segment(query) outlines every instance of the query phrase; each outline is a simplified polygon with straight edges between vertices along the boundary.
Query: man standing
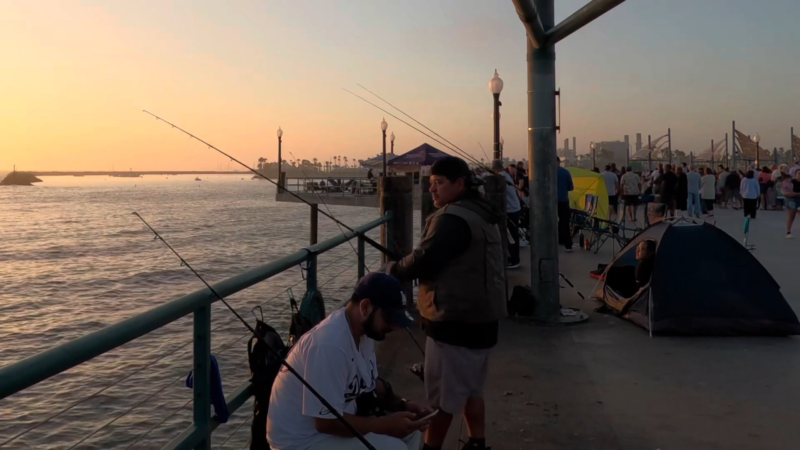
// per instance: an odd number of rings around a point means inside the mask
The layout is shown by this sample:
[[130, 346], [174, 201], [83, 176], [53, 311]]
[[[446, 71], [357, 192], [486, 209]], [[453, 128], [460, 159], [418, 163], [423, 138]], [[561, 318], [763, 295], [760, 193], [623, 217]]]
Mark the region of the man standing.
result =
[[462, 413], [467, 423], [469, 439], [463, 450], [485, 450], [485, 406], [483, 396], [491, 349], [497, 344], [499, 319], [506, 315], [504, 260], [497, 222], [499, 218], [491, 204], [482, 199], [475, 189], [466, 162], [456, 157], [445, 157], [436, 161], [431, 169], [431, 193], [438, 210], [428, 219], [418, 248], [397, 263], [390, 263], [385, 270], [404, 281], [419, 279], [418, 305], [424, 330], [427, 335], [424, 366], [425, 390], [429, 403], [442, 411], [434, 417], [425, 437], [424, 450], [441, 450], [453, 417]]
[[569, 200], [569, 192], [574, 190], [574, 184], [570, 172], [566, 168], [559, 166], [557, 170], [557, 194], [558, 234], [559, 244], [563, 244], [567, 252], [572, 252], [572, 235], [570, 229], [571, 210]]
[[694, 214], [695, 218], [700, 218], [701, 211], [700, 200], [700, 192], [702, 188], [702, 176], [693, 168], [686, 174], [687, 182], [687, 199], [688, 215], [691, 216]]
[[800, 161], [796, 160], [793, 165], [789, 170], [789, 174], [792, 179], [795, 179], [795, 175], [798, 170], [800, 170]]
[[612, 214], [616, 217], [617, 213], [619, 188], [619, 178], [613, 171], [611, 165], [606, 165], [603, 173], [602, 174], [608, 195], [609, 213], [609, 219]]
[[[381, 341], [392, 329], [409, 327], [414, 321], [406, 310], [406, 300], [399, 280], [382, 273], [374, 273], [362, 278], [346, 307], [336, 311], [302, 336], [289, 352], [287, 362], [360, 433], [377, 449], [418, 450], [422, 432], [431, 422], [419, 419], [434, 411], [430, 408], [404, 400], [393, 394], [387, 384], [378, 378], [374, 341]], [[267, 440], [273, 450], [350, 450], [363, 449], [363, 445], [351, 433], [295, 376], [282, 367], [274, 382], [270, 396], [267, 426]], [[393, 414], [381, 417], [370, 416], [359, 404], [365, 398], [377, 401]]]
[[[641, 191], [641, 178], [632, 170], [632, 166], [627, 166], [627, 172], [622, 176], [621, 183], [621, 191], [624, 195], [625, 205], [629, 220], [636, 224], [637, 218], [637, 213], [639, 198]], [[623, 210], [623, 217], [625, 213]]]
[[667, 215], [675, 216], [675, 198], [678, 181], [677, 175], [673, 172], [671, 164], [667, 164], [664, 172], [660, 175], [661, 183], [661, 203], [666, 205]]
[[520, 267], [519, 244], [520, 233], [519, 226], [519, 222], [521, 215], [521, 206], [516, 184], [516, 166], [512, 164], [508, 166], [507, 171], [503, 171], [502, 173], [506, 180], [506, 208], [508, 224], [508, 229], [511, 235], [513, 242], [509, 242], [508, 248], [509, 258], [507, 265], [508, 269], [515, 269]]

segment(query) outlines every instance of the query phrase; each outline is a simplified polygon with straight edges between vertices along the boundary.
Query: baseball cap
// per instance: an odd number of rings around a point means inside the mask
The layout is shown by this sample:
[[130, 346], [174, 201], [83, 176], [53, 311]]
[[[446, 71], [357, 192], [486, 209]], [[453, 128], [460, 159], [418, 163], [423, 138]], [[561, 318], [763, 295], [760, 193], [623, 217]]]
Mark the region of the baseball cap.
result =
[[359, 282], [354, 291], [355, 295], [362, 299], [369, 299], [373, 305], [383, 311], [384, 317], [389, 324], [397, 327], [408, 328], [414, 324], [414, 320], [406, 310], [407, 300], [400, 283], [396, 278], [388, 274], [375, 272], [363, 277]]

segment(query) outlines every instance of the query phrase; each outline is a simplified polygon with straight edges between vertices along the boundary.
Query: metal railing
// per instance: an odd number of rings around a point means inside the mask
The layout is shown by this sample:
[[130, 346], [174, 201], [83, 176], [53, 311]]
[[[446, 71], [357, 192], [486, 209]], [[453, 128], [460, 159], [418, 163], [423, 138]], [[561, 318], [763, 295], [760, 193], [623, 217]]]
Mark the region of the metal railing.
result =
[[[210, 449], [211, 433], [221, 424], [217, 417], [210, 414], [211, 305], [217, 300], [208, 289], [201, 289], [143, 313], [10, 365], [0, 368], [0, 400], [101, 355], [186, 316], [193, 313], [193, 354], [195, 378], [193, 392], [193, 424], [163, 448], [168, 449]], [[392, 212], [387, 212], [384, 216], [329, 239], [256, 268], [214, 284], [213, 288], [223, 297], [227, 297], [301, 264], [305, 263], [307, 290], [317, 289], [317, 256], [358, 237], [358, 278], [365, 276], [365, 241], [362, 234], [387, 223], [387, 238], [393, 231], [391, 224]], [[227, 408], [231, 416], [252, 395], [250, 383], [244, 383], [226, 397]]]

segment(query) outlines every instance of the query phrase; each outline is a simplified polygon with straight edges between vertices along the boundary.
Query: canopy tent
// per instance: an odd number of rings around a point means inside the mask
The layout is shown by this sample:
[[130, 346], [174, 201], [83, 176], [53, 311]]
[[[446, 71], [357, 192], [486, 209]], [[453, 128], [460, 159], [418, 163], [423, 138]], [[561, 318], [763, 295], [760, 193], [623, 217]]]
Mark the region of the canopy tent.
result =
[[[780, 287], [770, 274], [751, 253], [727, 233], [707, 223], [701, 225], [661, 222], [643, 231], [618, 253], [606, 268], [594, 297], [602, 301], [618, 315], [648, 330], [653, 334], [688, 335], [765, 335], [780, 336], [800, 334], [800, 322], [780, 291]], [[655, 240], [656, 249], [652, 275], [648, 283], [639, 289], [635, 281], [635, 272], [639, 262], [636, 258], [636, 249], [641, 241]]]
[[693, 158], [693, 161], [698, 162], [716, 162], [721, 163], [725, 160], [726, 142], [725, 140], [721, 140], [714, 144], [714, 149], [712, 150], [711, 146], [708, 147], [703, 151]]
[[449, 155], [426, 143], [418, 147], [398, 156], [390, 161], [387, 165], [392, 169], [400, 172], [407, 171], [419, 171], [422, 166], [431, 166], [436, 161]]
[[[367, 159], [360, 162], [360, 166], [363, 168], [368, 168], [381, 170], [383, 162], [383, 156], [384, 155], [380, 154], [375, 157]], [[391, 160], [396, 159], [399, 155], [387, 153], [386, 157], [387, 161], [387, 165]]]
[[629, 160], [648, 161], [646, 160], [655, 161], [669, 161], [669, 134], [666, 134], [651, 141], [648, 145], [643, 147], [628, 158]]
[[583, 210], [585, 206], [585, 198], [587, 194], [595, 195], [598, 199], [597, 210], [596, 214], [598, 218], [607, 220], [609, 211], [608, 194], [604, 180], [601, 174], [592, 171], [574, 167], [568, 167], [567, 169], [573, 177], [574, 190], [569, 193], [570, 203], [570, 207], [573, 209]]

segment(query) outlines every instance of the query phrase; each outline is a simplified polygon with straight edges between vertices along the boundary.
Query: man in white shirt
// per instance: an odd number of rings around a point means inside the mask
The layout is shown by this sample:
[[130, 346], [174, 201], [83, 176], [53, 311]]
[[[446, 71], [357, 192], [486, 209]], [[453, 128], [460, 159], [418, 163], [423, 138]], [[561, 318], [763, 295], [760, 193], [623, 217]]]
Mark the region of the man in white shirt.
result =
[[606, 187], [608, 195], [609, 213], [609, 219], [612, 215], [616, 216], [617, 212], [619, 187], [619, 178], [612, 170], [611, 165], [606, 165], [603, 173], [602, 174]]
[[700, 193], [702, 186], [702, 178], [695, 167], [687, 173], [688, 193], [687, 204], [689, 216], [693, 215], [697, 218], [700, 218], [701, 211], [700, 200]]
[[[346, 307], [333, 313], [302, 337], [290, 350], [286, 361], [361, 434], [377, 449], [400, 450], [418, 450], [422, 431], [430, 425], [430, 420], [418, 420], [434, 411], [425, 406], [404, 400], [393, 394], [390, 387], [378, 377], [374, 341], [384, 339], [387, 333], [397, 328], [405, 328], [415, 323], [405, 308], [406, 302], [399, 280], [385, 273], [372, 273], [361, 280]], [[267, 440], [273, 450], [336, 450], [365, 449], [364, 445], [292, 374], [284, 367], [275, 379], [270, 396], [267, 427]], [[388, 410], [399, 411], [383, 417], [370, 416], [371, 412], [359, 409], [365, 399], [379, 402]]]

